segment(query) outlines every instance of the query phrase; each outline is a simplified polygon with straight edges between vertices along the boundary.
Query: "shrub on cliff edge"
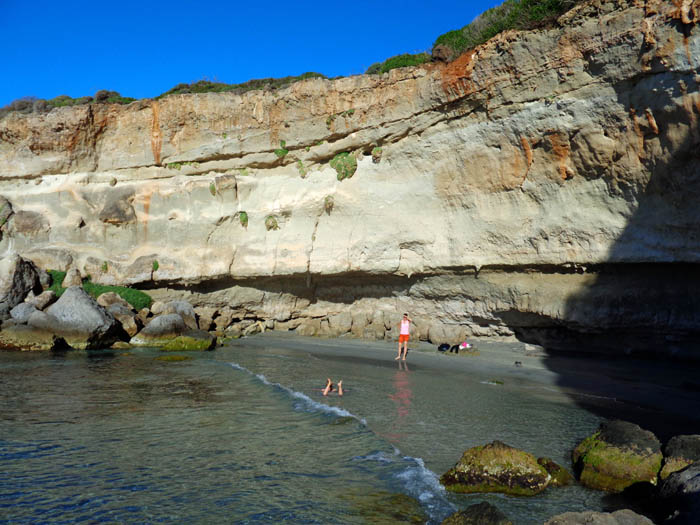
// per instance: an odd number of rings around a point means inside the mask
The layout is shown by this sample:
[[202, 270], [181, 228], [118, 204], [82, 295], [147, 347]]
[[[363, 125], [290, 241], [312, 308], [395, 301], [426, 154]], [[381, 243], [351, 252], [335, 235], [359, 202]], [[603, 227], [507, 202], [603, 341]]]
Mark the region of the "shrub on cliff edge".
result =
[[367, 69], [366, 74], [378, 74], [385, 73], [393, 69], [403, 67], [408, 67], [422, 64], [430, 61], [432, 57], [427, 53], [421, 53], [417, 54], [403, 54], [391, 57], [383, 62], [373, 64]]
[[486, 11], [469, 24], [460, 29], [451, 31], [438, 37], [433, 46], [434, 51], [437, 46], [446, 46], [452, 53], [452, 59], [464, 52], [486, 42], [491, 38], [508, 29], [529, 29], [554, 22], [556, 18], [583, 0], [507, 0], [500, 5]]

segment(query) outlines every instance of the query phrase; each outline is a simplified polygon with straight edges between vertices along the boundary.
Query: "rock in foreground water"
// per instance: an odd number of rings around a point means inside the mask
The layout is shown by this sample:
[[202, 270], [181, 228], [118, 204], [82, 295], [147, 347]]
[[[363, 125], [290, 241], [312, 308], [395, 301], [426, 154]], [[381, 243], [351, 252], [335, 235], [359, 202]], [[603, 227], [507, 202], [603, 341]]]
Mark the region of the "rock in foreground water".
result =
[[664, 464], [660, 474], [660, 479], [665, 479], [674, 472], [680, 471], [689, 465], [694, 463], [700, 460], [700, 435], [681, 435], [671, 438], [664, 449]]
[[482, 502], [476, 505], [472, 505], [461, 511], [456, 512], [444, 520], [441, 525], [514, 525], [511, 520], [494, 506], [486, 502]]
[[569, 512], [556, 516], [545, 522], [545, 525], [654, 525], [651, 520], [628, 509], [624, 509], [611, 513], [604, 513], [588, 511], [584, 512]]
[[441, 483], [449, 490], [455, 492], [468, 493], [497, 492], [514, 495], [534, 495], [542, 491], [550, 484], [552, 477], [533, 455], [509, 446], [499, 441], [495, 441], [487, 445], [474, 447], [465, 451], [459, 462], [441, 477]]
[[154, 317], [143, 330], [130, 339], [131, 344], [142, 346], [158, 346], [166, 350], [174, 350], [178, 351], [189, 350], [210, 350], [216, 345], [216, 337], [202, 330], [192, 330], [178, 313], [169, 313]]
[[580, 482], [591, 488], [615, 492], [619, 492], [636, 483], [645, 482], [656, 484], [662, 458], [660, 443], [653, 433], [642, 429], [636, 424], [618, 420], [603, 422], [598, 430], [579, 444], [574, 451], [572, 457], [576, 471], [580, 473]]
[[700, 521], [700, 463], [694, 463], [682, 470], [671, 474], [662, 482], [659, 493], [662, 500], [662, 504], [667, 511], [668, 518], [663, 522], [675, 525], [697, 525]]

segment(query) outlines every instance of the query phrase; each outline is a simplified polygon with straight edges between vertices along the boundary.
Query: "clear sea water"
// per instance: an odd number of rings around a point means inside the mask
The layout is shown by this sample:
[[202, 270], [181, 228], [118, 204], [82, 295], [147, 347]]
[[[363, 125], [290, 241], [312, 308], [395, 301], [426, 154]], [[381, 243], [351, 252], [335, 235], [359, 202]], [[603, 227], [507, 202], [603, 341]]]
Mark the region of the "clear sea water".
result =
[[[406, 364], [393, 361], [393, 353], [362, 349], [328, 354], [334, 341], [289, 347], [270, 339], [250, 344], [243, 340], [214, 352], [196, 353], [180, 363], [156, 360], [163, 354], [153, 349], [56, 355], [45, 353], [0, 352], [0, 523], [336, 523], [437, 523], [456, 510], [487, 500], [519, 524], [541, 523], [553, 515], [567, 511], [614, 509], [625, 504], [578, 486], [547, 490], [531, 499], [497, 495], [453, 495], [439, 486], [439, 476], [455, 464], [465, 449], [497, 439], [540, 456], [545, 455], [570, 468], [570, 448], [598, 427], [599, 417], [583, 409], [555, 389], [511, 378], [500, 385], [489, 375], [431, 366], [435, 360], [410, 357]], [[326, 377], [343, 380], [346, 391], [344, 397], [320, 395]]]

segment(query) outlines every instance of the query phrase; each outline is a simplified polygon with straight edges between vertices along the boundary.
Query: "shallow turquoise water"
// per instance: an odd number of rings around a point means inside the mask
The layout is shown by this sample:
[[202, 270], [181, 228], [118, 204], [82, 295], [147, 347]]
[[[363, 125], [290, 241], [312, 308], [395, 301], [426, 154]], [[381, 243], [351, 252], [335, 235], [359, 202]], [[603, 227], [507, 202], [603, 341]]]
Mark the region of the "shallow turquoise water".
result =
[[[158, 362], [155, 349], [88, 355], [79, 352], [60, 355], [0, 352], [0, 523], [74, 523], [78, 522], [133, 523], [249, 523], [287, 521], [291, 523], [390, 523], [413, 513], [410, 505], [389, 498], [393, 493], [414, 497], [432, 524], [456, 510], [487, 499], [517, 523], [540, 523], [559, 512], [622, 507], [623, 503], [577, 486], [549, 490], [533, 498], [513, 498], [496, 495], [459, 496], [446, 493], [437, 481], [440, 474], [455, 464], [466, 448], [497, 439], [539, 455], [545, 455], [568, 467], [571, 446], [597, 428], [599, 419], [558, 393], [524, 381], [491, 384], [488, 377], [394, 361], [385, 355], [333, 355], [280, 347], [272, 341], [252, 346], [242, 342], [180, 362]], [[326, 377], [345, 380], [346, 396], [322, 397], [320, 391]]]

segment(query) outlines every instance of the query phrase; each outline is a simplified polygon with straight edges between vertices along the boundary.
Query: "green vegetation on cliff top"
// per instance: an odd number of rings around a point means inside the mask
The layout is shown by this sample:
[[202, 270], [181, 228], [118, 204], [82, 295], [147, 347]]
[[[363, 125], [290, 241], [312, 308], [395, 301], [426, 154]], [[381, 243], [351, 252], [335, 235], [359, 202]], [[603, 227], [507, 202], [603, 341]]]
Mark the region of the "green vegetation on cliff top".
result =
[[[451, 60], [468, 50], [484, 43], [501, 32], [511, 29], [518, 29], [522, 30], [553, 25], [559, 16], [584, 0], [505, 0], [502, 4], [486, 11], [464, 27], [440, 35], [433, 44], [433, 50], [439, 45], [445, 48], [440, 56]], [[154, 98], [159, 99], [171, 95], [214, 92], [232, 92], [240, 94], [253, 90], [273, 90], [283, 88], [293, 83], [311, 78], [328, 78], [320, 73], [308, 72], [300, 75], [277, 78], [254, 79], [238, 84], [229, 84], [207, 80], [201, 80], [191, 83], [181, 83]], [[33, 97], [23, 97], [0, 109], [0, 118], [12, 111], [23, 113], [46, 112], [58, 107], [92, 104], [127, 104], [137, 99], [121, 96], [118, 92], [102, 90], [93, 95], [75, 98], [65, 95], [46, 100]], [[371, 65], [365, 74], [377, 74], [384, 73], [396, 68], [415, 66], [428, 62], [433, 58], [428, 52], [414, 54], [401, 54]]]
[[454, 30], [439, 36], [436, 40], [434, 46], [441, 45], [447, 46], [453, 53], [453, 58], [470, 49], [484, 43], [501, 32], [511, 29], [528, 29], [553, 24], [556, 18], [583, 0], [507, 0], [500, 5], [486, 11], [469, 24], [460, 29]]

